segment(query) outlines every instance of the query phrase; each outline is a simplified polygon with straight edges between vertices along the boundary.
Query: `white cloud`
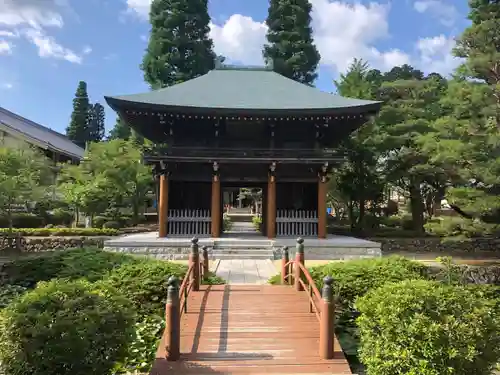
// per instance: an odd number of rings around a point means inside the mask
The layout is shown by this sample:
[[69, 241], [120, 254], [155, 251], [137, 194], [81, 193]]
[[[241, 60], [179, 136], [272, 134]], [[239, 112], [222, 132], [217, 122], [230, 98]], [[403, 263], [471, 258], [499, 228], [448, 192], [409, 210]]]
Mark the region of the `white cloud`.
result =
[[83, 54], [86, 55], [90, 54], [92, 52], [92, 48], [89, 46], [85, 46], [82, 51]]
[[4, 40], [0, 40], [0, 55], [7, 55], [12, 54], [12, 44]]
[[262, 51], [262, 47], [266, 40], [267, 26], [263, 23], [256, 22], [250, 17], [244, 16], [240, 14], [234, 14], [221, 26], [211, 23], [210, 28], [211, 28], [210, 35], [214, 42], [214, 48], [216, 53], [225, 57], [232, 61], [248, 64], [253, 64], [255, 65], [263, 63]]
[[[379, 49], [374, 46], [382, 40], [391, 38], [388, 20], [390, 5], [374, 2], [363, 4], [359, 2], [341, 0], [310, 0], [313, 6], [312, 21], [315, 42], [321, 54], [321, 64], [343, 73], [355, 58], [361, 58], [369, 62], [372, 67], [385, 70], [404, 64], [411, 64], [428, 72], [450, 73], [460, 62], [450, 54], [454, 44], [454, 40], [443, 35], [420, 39], [416, 46], [416, 51], [406, 51], [396, 48]], [[264, 22], [259, 22], [250, 17], [239, 14], [234, 14], [221, 24], [212, 22], [210, 35], [213, 40], [216, 53], [224, 56], [231, 62], [246, 64], [263, 64], [262, 47], [266, 40], [267, 27]], [[128, 9], [147, 21], [151, 0], [126, 0]], [[415, 8], [421, 9], [422, 12], [440, 9], [436, 3], [443, 5], [440, 14], [443, 18], [447, 9], [448, 15], [452, 14], [445, 4], [437, 0], [421, 0], [415, 3]]]
[[461, 64], [461, 59], [457, 58], [452, 55], [452, 50], [455, 46], [455, 42], [454, 38], [446, 36], [442, 34], [437, 36], [419, 39], [416, 45], [417, 50], [419, 54], [419, 65], [426, 73], [437, 72], [445, 75], [450, 73]]
[[13, 84], [11, 83], [3, 83], [1, 86], [2, 89], [11, 89], [13, 88]]
[[152, 1], [153, 0], [126, 0], [126, 4], [129, 12], [130, 12], [136, 15], [141, 19], [148, 19], [150, 6]]
[[435, 17], [444, 25], [450, 27], [454, 25], [459, 15], [459, 13], [455, 6], [444, 2], [443, 0], [419, 0], [414, 3], [414, 8], [417, 12], [422, 13], [428, 12]]
[[61, 13], [64, 8], [67, 8], [67, 0], [0, 0], [0, 24], [5, 30], [0, 30], [0, 35], [7, 37], [13, 37], [21, 35], [37, 47], [39, 56], [45, 58], [52, 58], [65, 60], [74, 63], [82, 63], [82, 56], [77, 54], [72, 50], [57, 43], [54, 37], [48, 34], [48, 29], [53, 28], [61, 29], [64, 25], [63, 17]]
[[38, 49], [38, 53], [40, 57], [45, 58], [53, 58], [58, 59], [65, 60], [69, 62], [78, 64], [82, 63], [82, 57], [71, 50], [62, 46], [55, 41], [53, 37], [47, 35], [42, 31], [35, 29], [30, 29], [25, 32], [27, 39], [33, 43]]

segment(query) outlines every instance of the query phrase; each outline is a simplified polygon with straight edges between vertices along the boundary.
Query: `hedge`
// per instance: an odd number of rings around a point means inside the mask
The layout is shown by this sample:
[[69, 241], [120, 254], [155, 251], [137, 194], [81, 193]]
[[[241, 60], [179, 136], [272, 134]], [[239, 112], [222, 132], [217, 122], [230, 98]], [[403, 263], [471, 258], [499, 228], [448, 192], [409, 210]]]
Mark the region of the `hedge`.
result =
[[47, 237], [52, 236], [112, 236], [119, 235], [121, 231], [114, 229], [84, 228], [14, 228], [10, 230], [6, 228], [0, 228], [0, 236], [7, 236], [11, 234], [25, 236]]
[[419, 280], [409, 280], [398, 283], [390, 283], [371, 291], [357, 301], [356, 306], [362, 315], [357, 319], [361, 340], [360, 359], [367, 368], [367, 374], [374, 375], [410, 374], [435, 375], [451, 374], [460, 375], [489, 375], [500, 359], [500, 319], [499, 312], [493, 301], [463, 287], [444, 285], [438, 282]]
[[135, 315], [128, 301], [111, 289], [101, 290], [94, 284], [83, 281], [67, 282], [63, 280], [56, 280], [39, 284], [37, 288], [23, 295], [3, 310], [0, 321], [0, 361], [5, 374], [44, 375], [72, 375], [109, 374], [117, 362], [127, 356], [127, 344], [133, 338]]

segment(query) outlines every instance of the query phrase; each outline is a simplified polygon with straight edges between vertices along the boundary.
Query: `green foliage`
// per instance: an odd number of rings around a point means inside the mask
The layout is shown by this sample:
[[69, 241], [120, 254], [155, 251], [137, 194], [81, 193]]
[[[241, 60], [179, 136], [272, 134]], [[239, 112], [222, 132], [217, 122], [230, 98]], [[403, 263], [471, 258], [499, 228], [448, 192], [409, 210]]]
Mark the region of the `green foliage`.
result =
[[114, 126], [110, 131], [108, 138], [110, 140], [118, 139], [127, 140], [131, 137], [131, 130], [130, 126], [128, 126], [124, 120], [119, 117], [117, 117], [116, 122]]
[[24, 287], [19, 285], [5, 285], [0, 287], [0, 309], [2, 309], [8, 305], [15, 299], [21, 295], [26, 292], [27, 288]]
[[134, 335], [131, 342], [128, 345], [128, 355], [123, 360], [116, 364], [112, 375], [119, 374], [126, 374], [140, 372], [149, 372], [151, 365], [156, 357], [156, 353], [160, 338], [165, 327], [165, 320], [160, 316], [150, 315], [136, 322]]
[[316, 70], [320, 60], [320, 55], [313, 41], [311, 22], [311, 16], [312, 4], [307, 0], [271, 0], [268, 11], [268, 16], [266, 20], [266, 25], [268, 26], [267, 37], [268, 44], [264, 45], [263, 55], [267, 63], [272, 63], [274, 71], [284, 76], [305, 84], [312, 85], [317, 77]]
[[213, 41], [209, 38], [210, 24], [210, 17], [208, 13], [207, 0], [154, 0], [151, 5], [150, 14], [151, 31], [147, 49], [141, 67], [144, 73], [144, 79], [154, 88], [159, 88], [186, 81], [206, 73], [214, 68], [216, 55], [213, 51]]
[[157, 261], [149, 260], [145, 262], [127, 264], [116, 269], [107, 277], [105, 282], [118, 290], [133, 303], [137, 310], [147, 314], [162, 314], [166, 301], [168, 282], [169, 276], [175, 276], [182, 279], [187, 270], [187, 266], [161, 261]]
[[224, 214], [223, 217], [223, 230], [226, 231], [230, 231], [233, 225], [233, 224], [230, 217], [226, 214]]
[[94, 227], [98, 228], [102, 228], [105, 223], [109, 220], [107, 217], [103, 216], [95, 216], [93, 219], [93, 223], [92, 223]]
[[107, 210], [127, 206], [132, 209], [132, 220], [137, 223], [140, 208], [146, 200], [146, 195], [153, 185], [153, 181], [150, 169], [142, 163], [142, 155], [141, 150], [134, 142], [118, 139], [107, 142], [93, 143], [87, 149], [84, 160], [80, 165], [64, 165], [59, 180], [59, 186], [65, 201], [77, 211], [83, 212], [89, 215], [94, 215], [105, 212]]
[[117, 230], [121, 228], [121, 223], [117, 221], [106, 221], [103, 225], [102, 227], [105, 229], [113, 229]]
[[261, 229], [262, 221], [262, 217], [260, 216], [253, 216], [252, 219], [252, 223], [256, 230], [260, 231], [262, 228]]
[[[45, 222], [44, 218], [40, 216], [32, 214], [26, 213], [12, 213], [10, 218], [11, 222], [12, 228], [38, 228], [43, 226]], [[0, 228], [9, 228], [9, 218], [5, 215], [0, 217]]]
[[[61, 208], [55, 208], [52, 212], [52, 213], [48, 215], [47, 219], [47, 223], [49, 224], [58, 225], [70, 225], [73, 220], [74, 214], [69, 210]], [[34, 227], [25, 225], [24, 228], [30, 227]]]
[[354, 260], [342, 262], [334, 262], [310, 268], [310, 273], [319, 289], [322, 285], [324, 276], [332, 276], [335, 280], [334, 284], [338, 291], [339, 297], [339, 301], [344, 307], [353, 308], [356, 298], [364, 295], [372, 289], [377, 288], [389, 282], [393, 282], [411, 279], [422, 279], [426, 277], [427, 273], [427, 267], [420, 263], [400, 256], [391, 256], [389, 257]]
[[0, 236], [5, 235], [10, 233], [19, 234], [23, 236], [34, 236], [38, 237], [57, 236], [112, 236], [120, 234], [119, 230], [108, 228], [110, 229], [88, 228], [15, 228], [10, 230], [5, 228], [0, 228]]
[[23, 295], [3, 310], [0, 320], [0, 360], [4, 372], [8, 375], [20, 374], [33, 375], [73, 375], [106, 374], [110, 372], [116, 362], [125, 357], [127, 345], [133, 337], [134, 312], [130, 308], [130, 302], [110, 290], [97, 289], [96, 285], [83, 281], [70, 282], [58, 280], [42, 283], [35, 289]]
[[16, 285], [28, 288], [33, 288], [39, 281], [47, 281], [57, 278], [63, 278], [71, 280], [78, 279], [83, 277], [90, 281], [94, 281], [99, 280], [106, 276], [110, 271], [124, 264], [135, 263], [140, 261], [139, 259], [129, 255], [107, 252], [101, 250], [89, 248], [90, 249], [76, 249], [72, 250], [51, 252], [38, 256], [18, 259], [5, 263], [0, 266], [0, 285], [3, 287], [7, 285]]
[[39, 150], [27, 145], [16, 145], [16, 147], [0, 147], [0, 214], [3, 214], [7, 219], [9, 227], [12, 227], [12, 211], [15, 205], [24, 205], [28, 202], [44, 198], [52, 181], [53, 174], [49, 167], [49, 161]]
[[89, 119], [89, 111], [91, 107], [87, 91], [87, 84], [83, 81], [79, 81], [73, 102], [73, 110], [70, 123], [66, 130], [66, 134], [68, 138], [81, 147], [85, 147], [87, 141], [89, 141], [89, 131], [88, 127]]
[[484, 237], [500, 234], [500, 225], [496, 224], [490, 224], [482, 222], [479, 220], [474, 220], [461, 217], [439, 217], [428, 221], [425, 225], [426, 231], [441, 237], [445, 237], [451, 240], [463, 240], [471, 238]]
[[467, 375], [472, 374], [489, 375], [500, 358], [500, 319], [493, 303], [461, 287], [449, 286], [429, 281], [417, 280], [409, 280], [398, 283], [391, 283], [373, 290], [357, 301], [356, 305], [361, 314], [357, 321], [360, 330], [361, 340], [360, 358], [367, 368], [368, 375], [414, 374], [437, 375], [448, 374]]

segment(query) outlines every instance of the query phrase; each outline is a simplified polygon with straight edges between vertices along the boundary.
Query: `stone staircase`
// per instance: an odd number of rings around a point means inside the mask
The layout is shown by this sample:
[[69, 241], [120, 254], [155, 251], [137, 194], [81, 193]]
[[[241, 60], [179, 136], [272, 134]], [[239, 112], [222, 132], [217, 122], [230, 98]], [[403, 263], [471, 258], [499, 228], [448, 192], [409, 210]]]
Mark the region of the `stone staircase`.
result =
[[215, 240], [210, 255], [212, 259], [218, 259], [222, 260], [229, 259], [274, 259], [275, 257], [274, 241], [266, 239], [233, 239], [229, 238], [227, 239]]

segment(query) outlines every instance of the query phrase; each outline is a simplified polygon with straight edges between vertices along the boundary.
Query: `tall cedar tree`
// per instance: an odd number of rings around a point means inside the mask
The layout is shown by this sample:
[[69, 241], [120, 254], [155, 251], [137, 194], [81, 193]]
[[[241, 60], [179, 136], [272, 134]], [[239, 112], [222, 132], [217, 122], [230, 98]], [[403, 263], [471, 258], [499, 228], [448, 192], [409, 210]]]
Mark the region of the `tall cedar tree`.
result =
[[267, 38], [268, 44], [264, 45], [263, 54], [264, 58], [267, 63], [272, 63], [274, 71], [282, 75], [308, 85], [312, 85], [317, 77], [316, 70], [320, 60], [320, 55], [313, 41], [310, 15], [312, 6], [309, 0], [270, 0], [270, 4], [266, 21], [268, 27]]
[[90, 106], [89, 114], [88, 133], [88, 137], [89, 141], [97, 142], [101, 141], [104, 137], [105, 129], [105, 111], [103, 106], [99, 103], [94, 103], [96, 104]]
[[119, 117], [117, 117], [115, 125], [110, 131], [108, 139], [110, 140], [119, 139], [128, 140], [131, 136], [131, 129], [126, 122]]
[[88, 95], [86, 82], [80, 80], [73, 102], [73, 110], [70, 123], [66, 130], [66, 134], [70, 140], [81, 147], [85, 147], [85, 145], [88, 140], [88, 128], [90, 104]]
[[154, 89], [169, 86], [195, 78], [206, 73], [214, 68], [216, 55], [213, 50], [213, 41], [209, 37], [209, 27], [210, 17], [208, 13], [208, 0], [153, 0], [151, 7], [150, 14], [151, 32], [148, 46], [141, 65], [145, 80]]

